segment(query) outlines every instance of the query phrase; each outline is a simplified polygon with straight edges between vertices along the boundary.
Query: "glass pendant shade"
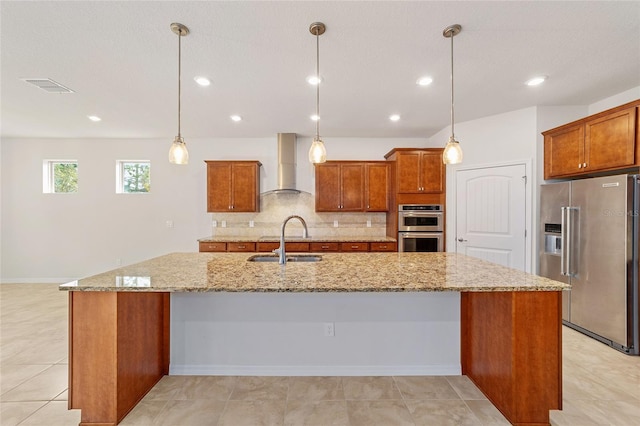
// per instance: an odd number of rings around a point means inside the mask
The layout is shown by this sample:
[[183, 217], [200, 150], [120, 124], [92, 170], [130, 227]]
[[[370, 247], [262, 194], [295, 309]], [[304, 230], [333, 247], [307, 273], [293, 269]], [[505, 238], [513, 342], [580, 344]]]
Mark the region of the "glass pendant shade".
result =
[[188, 164], [189, 156], [187, 148], [183, 138], [179, 136], [176, 136], [170, 148], [169, 155], [169, 162], [173, 164], [185, 165]]
[[311, 147], [309, 151], [309, 161], [314, 164], [322, 163], [326, 162], [326, 150], [323, 141], [319, 137], [315, 137], [313, 141]]
[[447, 143], [443, 152], [443, 162], [446, 164], [458, 164], [462, 162], [463, 157], [463, 153], [459, 143], [452, 134]]

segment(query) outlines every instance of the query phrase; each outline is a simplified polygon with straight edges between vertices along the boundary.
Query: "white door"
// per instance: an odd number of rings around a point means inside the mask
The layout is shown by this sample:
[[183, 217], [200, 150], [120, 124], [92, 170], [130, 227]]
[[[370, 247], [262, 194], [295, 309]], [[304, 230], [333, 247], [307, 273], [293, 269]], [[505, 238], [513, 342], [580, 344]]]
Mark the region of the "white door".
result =
[[526, 260], [526, 169], [524, 164], [465, 170], [458, 170], [456, 174], [456, 252], [521, 270], [525, 270]]

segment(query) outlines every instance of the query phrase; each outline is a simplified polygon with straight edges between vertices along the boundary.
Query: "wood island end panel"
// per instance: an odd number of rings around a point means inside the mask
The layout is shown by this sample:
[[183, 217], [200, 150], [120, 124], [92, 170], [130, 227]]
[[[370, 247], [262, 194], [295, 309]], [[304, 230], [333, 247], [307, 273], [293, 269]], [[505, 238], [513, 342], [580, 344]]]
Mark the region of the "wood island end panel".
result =
[[461, 349], [462, 373], [471, 379], [513, 425], [549, 425], [549, 410], [562, 409], [562, 388], [561, 291], [534, 291], [529, 292], [466, 292], [461, 294]]
[[116, 425], [169, 370], [169, 293], [76, 291], [69, 294], [70, 323], [69, 356], [69, 409], [81, 409], [81, 426]]

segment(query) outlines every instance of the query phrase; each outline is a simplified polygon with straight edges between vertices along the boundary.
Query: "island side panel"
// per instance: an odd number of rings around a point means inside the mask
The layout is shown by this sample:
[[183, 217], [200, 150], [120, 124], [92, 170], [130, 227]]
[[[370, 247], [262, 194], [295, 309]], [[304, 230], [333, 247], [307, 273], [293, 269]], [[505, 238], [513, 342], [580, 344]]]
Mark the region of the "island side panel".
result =
[[118, 294], [117, 343], [118, 376], [117, 391], [117, 418], [120, 422], [128, 413], [142, 398], [168, 371], [168, 362], [167, 351], [169, 347], [168, 336], [168, 320], [165, 316], [168, 304], [169, 294], [157, 293], [123, 292]]
[[79, 291], [70, 293], [70, 369], [69, 409], [81, 409], [81, 426], [97, 426], [116, 425], [168, 371], [169, 295], [162, 293], [106, 292]]
[[81, 425], [117, 425], [116, 405], [117, 367], [117, 293], [107, 292], [69, 292], [70, 323], [69, 350], [69, 409], [81, 409]]
[[513, 425], [549, 425], [549, 410], [561, 408], [562, 395], [561, 348], [561, 291], [529, 292], [487, 292], [463, 293], [461, 300], [461, 348], [462, 372], [470, 378], [505, 416]]

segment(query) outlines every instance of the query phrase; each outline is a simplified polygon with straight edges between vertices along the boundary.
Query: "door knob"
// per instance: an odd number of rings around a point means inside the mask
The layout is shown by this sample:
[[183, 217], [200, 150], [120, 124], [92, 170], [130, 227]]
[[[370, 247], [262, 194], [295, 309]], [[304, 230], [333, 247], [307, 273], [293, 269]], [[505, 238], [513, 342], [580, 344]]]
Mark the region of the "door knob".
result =
[[461, 242], [467, 242], [468, 240], [462, 238], [458, 238], [458, 241]]

